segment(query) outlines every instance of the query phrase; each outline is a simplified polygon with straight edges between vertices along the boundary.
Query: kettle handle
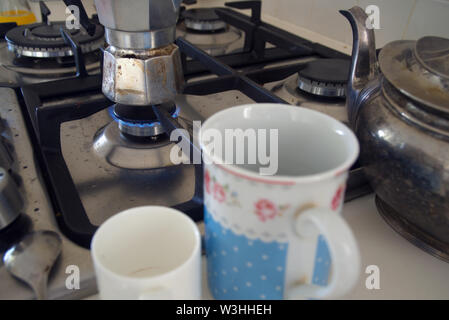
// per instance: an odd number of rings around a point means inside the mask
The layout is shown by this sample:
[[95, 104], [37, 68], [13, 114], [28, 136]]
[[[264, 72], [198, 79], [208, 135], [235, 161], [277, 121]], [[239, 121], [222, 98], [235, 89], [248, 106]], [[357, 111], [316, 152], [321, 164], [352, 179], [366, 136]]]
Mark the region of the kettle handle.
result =
[[353, 34], [353, 39], [352, 60], [348, 82], [347, 95], [347, 109], [349, 122], [354, 129], [355, 126], [355, 120], [358, 109], [361, 103], [362, 92], [369, 83], [378, 77], [379, 73], [376, 50], [375, 37], [374, 29], [367, 14], [361, 7], [356, 6], [348, 10], [341, 10], [340, 13], [347, 18], [351, 25]]

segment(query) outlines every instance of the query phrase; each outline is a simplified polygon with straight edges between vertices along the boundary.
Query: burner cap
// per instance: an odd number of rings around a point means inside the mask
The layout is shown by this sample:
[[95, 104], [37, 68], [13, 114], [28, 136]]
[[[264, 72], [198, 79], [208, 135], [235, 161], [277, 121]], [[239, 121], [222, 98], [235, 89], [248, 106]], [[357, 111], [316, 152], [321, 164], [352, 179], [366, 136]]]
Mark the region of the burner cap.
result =
[[[120, 131], [127, 135], [135, 137], [154, 137], [165, 133], [165, 129], [163, 127], [158, 121], [157, 117], [154, 113], [151, 106], [146, 107], [144, 106], [135, 106], [129, 105], [117, 104], [111, 108], [111, 115], [116, 122], [118, 122]], [[178, 110], [175, 104], [167, 103], [159, 106], [159, 108], [163, 108], [168, 111], [171, 116], [175, 119], [178, 115]]]
[[[49, 25], [40, 25], [32, 29], [29, 29], [30, 34], [30, 38], [35, 38], [50, 39], [54, 40], [56, 38], [61, 38], [60, 27], [62, 26], [59, 24], [53, 24]], [[65, 28], [64, 29], [69, 35], [73, 37], [74, 36], [80, 32], [81, 31], [77, 29], [73, 29], [69, 30]]]
[[185, 10], [182, 14], [182, 16], [185, 20], [185, 24], [187, 28], [192, 30], [199, 31], [204, 31], [213, 32], [221, 30], [226, 29], [227, 25], [225, 22], [220, 19], [213, 8], [200, 8], [196, 9]]
[[14, 52], [21, 56], [40, 58], [58, 57], [73, 56], [72, 50], [64, 41], [60, 33], [60, 28], [63, 27], [66, 32], [76, 41], [80, 44], [83, 53], [92, 52], [102, 47], [103, 43], [104, 27], [97, 25], [95, 36], [89, 36], [84, 29], [79, 30], [75, 29], [70, 30], [66, 28], [66, 22], [59, 22], [52, 22], [48, 25], [42, 23], [38, 23], [30, 25], [25, 25], [14, 28], [7, 33], [5, 37], [8, 43], [8, 49]]
[[346, 97], [346, 88], [349, 76], [350, 66], [350, 61], [342, 59], [320, 59], [309, 62], [303, 69], [298, 72], [299, 76], [298, 85], [299, 89], [312, 94], [327, 97]]

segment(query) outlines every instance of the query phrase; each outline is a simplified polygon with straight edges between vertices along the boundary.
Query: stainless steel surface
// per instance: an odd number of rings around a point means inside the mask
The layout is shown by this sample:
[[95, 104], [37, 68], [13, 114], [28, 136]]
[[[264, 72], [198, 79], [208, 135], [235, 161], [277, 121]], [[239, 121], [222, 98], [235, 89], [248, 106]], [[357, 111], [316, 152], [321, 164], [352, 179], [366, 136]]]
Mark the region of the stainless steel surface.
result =
[[0, 231], [7, 227], [11, 224], [17, 219], [20, 214], [23, 207], [23, 199], [16, 184], [13, 180], [8, 171], [3, 168], [0, 168]]
[[176, 30], [175, 26], [171, 26], [166, 28], [152, 31], [140, 32], [133, 32], [116, 30], [105, 28], [105, 36], [107, 43], [113, 46], [123, 49], [153, 49], [162, 47], [175, 41], [175, 36]]
[[[175, 26], [178, 18], [181, 0], [135, 0], [131, 1], [115, 0], [95, 0], [95, 2], [100, 22], [104, 26], [109, 29], [130, 32], [146, 32], [166, 29]], [[168, 41], [159, 45], [164, 46], [169, 44], [173, 41]], [[109, 44], [114, 45], [114, 43]]]
[[[60, 232], [54, 218], [55, 214], [51, 205], [35, 159], [33, 150], [14, 90], [6, 88], [0, 88], [0, 99], [2, 103], [0, 110], [0, 117], [5, 119], [5, 130], [2, 134], [14, 147], [14, 173], [19, 176], [21, 181], [20, 189], [24, 199], [26, 199], [22, 212], [23, 218], [31, 224], [27, 231], [50, 230]], [[96, 293], [96, 288], [93, 267], [89, 251], [76, 245], [61, 235], [63, 243], [62, 254], [54, 267], [48, 283], [48, 298], [53, 299], [75, 299], [85, 297]], [[0, 300], [9, 299], [34, 299], [34, 293], [28, 286], [19, 282], [10, 275], [0, 260]], [[65, 273], [69, 266], [79, 267], [80, 289], [67, 289], [66, 280], [71, 273]]]
[[300, 76], [298, 78], [298, 88], [304, 91], [315, 95], [327, 97], [338, 97], [343, 98], [346, 94], [346, 87], [343, 85], [334, 84], [315, 81], [310, 80]]
[[[438, 70], [437, 64], [430, 67], [421, 64], [420, 59], [417, 59], [416, 52], [416, 48], [420, 41], [396, 41], [385, 46], [382, 50], [379, 56], [379, 65], [383, 75], [388, 81], [393, 86], [410, 100], [427, 106], [441, 112], [449, 113], [449, 75], [443, 75], [445, 65], [439, 56], [441, 72], [431, 73], [428, 68]], [[446, 52], [444, 59], [449, 61], [449, 53]], [[442, 43], [446, 40], [442, 38]]]
[[[20, 45], [8, 42], [8, 49], [12, 52], [18, 56], [23, 56], [35, 58], [49, 58], [64, 57], [73, 56], [73, 53], [70, 47], [56, 48], [48, 48], [26, 47], [20, 46]], [[98, 40], [83, 44], [79, 44], [83, 53], [91, 52], [99, 49], [103, 47], [104, 43], [104, 39], [100, 39]]]
[[368, 16], [362, 8], [356, 6], [351, 9], [339, 11], [350, 21], [354, 37], [352, 53], [352, 61], [347, 92], [346, 93], [346, 103], [348, 115], [348, 120], [351, 126], [354, 126], [358, 111], [359, 105], [371, 94], [378, 89], [378, 80], [377, 82], [378, 72], [376, 52], [374, 28], [367, 28], [366, 23], [368, 20]]
[[449, 170], [447, 164], [449, 157], [449, 120], [427, 112], [421, 106], [409, 103], [403, 104], [387, 98], [393, 96], [402, 97], [395, 89], [384, 84], [382, 92], [372, 97], [362, 106], [357, 120], [356, 133], [361, 143], [361, 155], [360, 160], [365, 169], [366, 175], [377, 195], [398, 213], [412, 224], [417, 226], [433, 237], [449, 244], [449, 197]]
[[225, 54], [234, 53], [243, 51], [244, 43], [244, 38], [241, 31], [231, 26], [225, 28], [224, 31], [211, 33], [197, 33], [189, 31], [186, 27], [185, 21], [178, 24], [176, 31], [176, 36], [181, 37], [213, 56], [217, 56]]
[[50, 231], [39, 231], [27, 235], [19, 243], [15, 245], [6, 252], [3, 259], [6, 269], [15, 277], [27, 283], [34, 291], [37, 299], [42, 300], [47, 299], [47, 287], [48, 277], [53, 266], [60, 254], [62, 249], [62, 241], [58, 233]]
[[449, 263], [449, 244], [441, 242], [424, 232], [419, 228], [410, 223], [405, 219], [401, 218], [401, 215], [397, 213], [394, 209], [387, 204], [378, 197], [376, 197], [376, 205], [379, 212], [383, 219], [387, 222], [390, 227], [417, 247], [442, 260]]
[[[318, 99], [311, 99], [311, 97], [305, 95], [297, 88], [298, 80], [298, 76], [296, 73], [285, 80], [275, 83], [264, 85], [270, 90], [290, 104], [300, 106], [325, 113], [347, 124], [348, 122], [346, 105], [345, 104], [345, 99], [326, 100]], [[310, 58], [304, 61], [304, 62], [310, 60]]]
[[[4, 138], [0, 136], [0, 167], [6, 169], [4, 170], [9, 171], [11, 169], [13, 160], [11, 150], [9, 149], [13, 148], [9, 146], [7, 140]], [[3, 132], [5, 124], [1, 123], [0, 128], [0, 132]], [[4, 120], [0, 119], [0, 123]]]
[[[88, 118], [65, 123], [61, 126], [61, 142], [63, 155], [81, 198], [83, 205], [92, 224], [99, 225], [111, 216], [123, 210], [133, 207], [151, 204], [156, 205], [171, 206], [191, 199], [194, 191], [194, 173], [193, 166], [186, 165], [169, 167], [159, 170], [145, 170], [152, 167], [164, 166], [163, 162], [173, 144], [163, 143], [166, 147], [155, 150], [151, 149], [151, 144], [134, 145], [120, 137], [117, 126], [107, 109]], [[217, 112], [230, 107], [255, 102], [238, 91], [231, 91], [207, 96], [177, 96], [176, 103], [181, 110], [179, 117], [185, 124], [189, 131], [192, 131], [192, 120], [203, 121]], [[354, 183], [358, 184], [360, 172], [357, 172]], [[344, 114], [344, 104], [337, 108]], [[293, 87], [297, 83], [293, 80]], [[118, 150], [112, 152], [113, 147]]]
[[[71, 77], [76, 74], [76, 70], [75, 66], [68, 66], [58, 65], [55, 63], [51, 65], [44, 64], [29, 66], [24, 66], [18, 65], [15, 61], [16, 55], [8, 50], [6, 42], [0, 40], [0, 86], [11, 86], [22, 85], [41, 82], [52, 81], [56, 79]], [[100, 64], [98, 56], [91, 54], [85, 55], [86, 69], [91, 74], [96, 74], [100, 72]]]
[[[92, 146], [93, 150], [102, 161], [112, 166], [123, 169], [132, 169], [141, 170], [158, 169], [175, 166], [170, 159], [171, 151], [174, 145], [168, 138], [162, 137], [157, 137], [153, 139], [149, 139], [144, 142], [135, 142], [123, 136], [120, 132], [119, 125], [114, 120], [104, 127], [95, 139]], [[181, 127], [187, 128], [186, 124], [182, 124]]]
[[[108, 111], [105, 110], [86, 119], [64, 123], [61, 128], [61, 137], [62, 151], [72, 177], [74, 181], [89, 219], [93, 225], [99, 225], [112, 215], [132, 207], [147, 205], [155, 205], [170, 206], [190, 200], [194, 193], [194, 165], [170, 166], [162, 169], [148, 170], [160, 163], [163, 167], [173, 144], [164, 141], [160, 150], [151, 150], [156, 146], [148, 145], [133, 145], [123, 140], [119, 137], [107, 138], [127, 146], [120, 153], [114, 152], [107, 157], [97, 148], [98, 138], [106, 133], [103, 128], [107, 125], [106, 134], [118, 135], [118, 130]], [[218, 111], [240, 104], [250, 103], [253, 101], [237, 91], [201, 97], [193, 96], [179, 96], [176, 100], [176, 104], [181, 110], [179, 118], [185, 122], [188, 130], [192, 132], [192, 121], [197, 120], [201, 121]]]
[[375, 45], [374, 33], [368, 31], [365, 24], [367, 16], [361, 8], [356, 7], [344, 13], [353, 26], [354, 38], [354, 51], [352, 67], [353, 78], [348, 88], [348, 107], [353, 126], [361, 145], [360, 161], [375, 192], [384, 203], [393, 208], [398, 217], [408, 223], [408, 233], [420, 239], [425, 233], [427, 238], [431, 238], [445, 244], [449, 244], [449, 165], [449, 88], [444, 77], [431, 73], [417, 62], [414, 56], [416, 42], [404, 41], [395, 42], [386, 46], [380, 53], [380, 62], [381, 74], [376, 71], [378, 67], [373, 52]]
[[179, 15], [181, 0], [136, 0], [131, 2], [118, 0], [96, 0], [95, 2], [100, 22], [106, 29], [106, 37], [109, 47], [104, 51], [103, 92], [112, 101], [123, 104], [148, 106], [173, 101], [176, 95], [181, 92], [182, 86], [184, 81], [182, 71], [180, 52], [174, 42], [175, 30]]
[[219, 20], [213, 21], [200, 21], [188, 19], [186, 19], [185, 22], [186, 27], [193, 30], [200, 31], [215, 31], [227, 28], [227, 24], [223, 21]]
[[181, 57], [179, 49], [176, 45], [171, 44], [162, 48], [150, 50], [129, 50], [119, 49], [111, 46], [106, 49], [104, 53], [103, 84], [103, 93], [111, 100], [117, 103], [132, 105], [140, 105], [144, 107], [166, 103], [174, 100], [176, 95], [181, 92], [184, 81], [182, 70]]
[[440, 37], [427, 36], [422, 38], [417, 41], [415, 48], [415, 55], [420, 64], [427, 68], [431, 72], [445, 78], [449, 78], [449, 39], [445, 39]]

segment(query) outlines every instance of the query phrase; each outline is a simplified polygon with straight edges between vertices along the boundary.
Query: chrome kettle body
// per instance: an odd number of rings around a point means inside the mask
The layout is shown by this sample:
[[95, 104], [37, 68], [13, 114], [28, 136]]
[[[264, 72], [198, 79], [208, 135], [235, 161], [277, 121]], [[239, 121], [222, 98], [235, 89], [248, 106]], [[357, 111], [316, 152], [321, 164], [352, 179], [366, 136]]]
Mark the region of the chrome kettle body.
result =
[[428, 37], [415, 41], [397, 41], [384, 46], [377, 59], [374, 30], [369, 28], [368, 16], [359, 6], [349, 10], [340, 12], [350, 21], [353, 32], [353, 49], [350, 79], [347, 92], [347, 107], [350, 124], [360, 141], [361, 147], [360, 161], [370, 182], [378, 197], [384, 205], [380, 211], [392, 221], [395, 229], [411, 240], [430, 250], [434, 254], [449, 261], [449, 40], [435, 37]]

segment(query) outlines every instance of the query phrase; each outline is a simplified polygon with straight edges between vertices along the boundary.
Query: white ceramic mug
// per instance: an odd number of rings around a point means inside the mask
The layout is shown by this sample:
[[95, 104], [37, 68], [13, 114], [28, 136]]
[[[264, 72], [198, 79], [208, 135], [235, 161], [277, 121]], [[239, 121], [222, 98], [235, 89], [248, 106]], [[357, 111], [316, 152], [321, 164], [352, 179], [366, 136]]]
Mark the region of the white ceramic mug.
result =
[[[209, 289], [216, 299], [278, 299], [335, 298], [347, 294], [359, 278], [360, 258], [356, 241], [349, 227], [340, 214], [344, 200], [345, 186], [349, 170], [358, 157], [359, 149], [358, 141], [350, 129], [340, 122], [322, 113], [299, 107], [275, 104], [253, 104], [228, 109], [215, 114], [204, 123], [200, 132], [200, 142], [205, 163], [204, 177], [206, 244]], [[244, 164], [236, 165], [225, 162], [225, 154], [217, 155], [218, 146], [225, 145], [225, 140], [216, 145], [217, 131], [224, 138], [228, 129], [250, 130], [256, 130], [278, 129], [277, 144], [261, 143], [271, 152], [278, 150], [278, 172], [273, 176], [261, 175], [262, 161], [252, 165]], [[244, 158], [248, 160], [249, 153]]]
[[201, 239], [199, 231], [195, 223], [186, 215], [176, 210], [170, 208], [153, 206], [130, 209], [113, 216], [100, 226], [93, 238], [91, 245], [91, 252], [94, 264], [100, 299], [138, 300], [157, 299], [195, 300], [201, 298]]

